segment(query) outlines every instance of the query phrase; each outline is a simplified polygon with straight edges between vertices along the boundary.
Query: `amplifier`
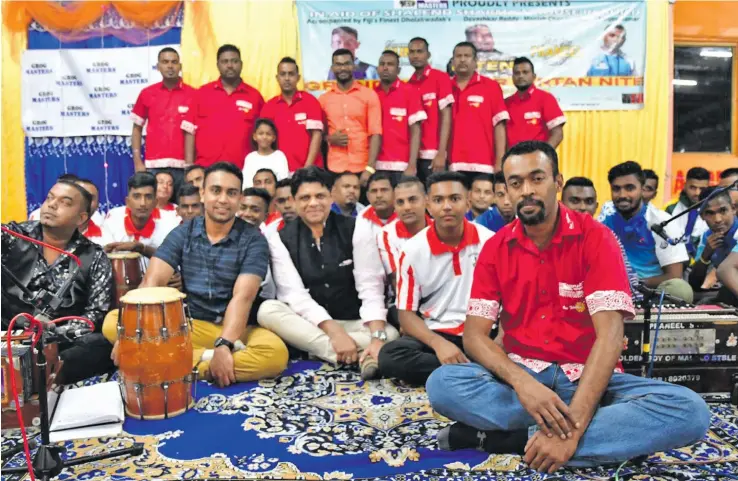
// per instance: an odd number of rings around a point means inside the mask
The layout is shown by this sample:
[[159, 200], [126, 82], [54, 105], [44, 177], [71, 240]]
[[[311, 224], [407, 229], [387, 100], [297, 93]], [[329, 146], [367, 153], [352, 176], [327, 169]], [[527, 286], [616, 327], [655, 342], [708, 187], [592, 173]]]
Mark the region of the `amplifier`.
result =
[[[655, 345], [657, 309], [652, 310], [651, 327], [649, 336], [654, 365], [653, 377], [669, 382], [686, 386], [700, 393], [732, 391], [731, 375], [738, 373], [738, 312], [734, 309], [716, 305], [714, 306], [664, 306], [659, 327], [658, 338]], [[626, 372], [641, 375], [643, 334], [644, 325], [643, 311], [639, 310], [635, 319], [625, 322], [625, 336], [621, 361]]]

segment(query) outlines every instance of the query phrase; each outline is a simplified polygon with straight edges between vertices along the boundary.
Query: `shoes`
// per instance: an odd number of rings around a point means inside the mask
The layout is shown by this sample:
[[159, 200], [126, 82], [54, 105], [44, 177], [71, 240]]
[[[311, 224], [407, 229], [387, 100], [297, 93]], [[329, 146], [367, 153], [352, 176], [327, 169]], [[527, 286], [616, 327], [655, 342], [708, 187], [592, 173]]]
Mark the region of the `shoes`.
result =
[[526, 429], [510, 431], [483, 431], [458, 422], [439, 431], [437, 438], [440, 449], [450, 451], [462, 449], [475, 449], [493, 454], [524, 454], [524, 448], [528, 438]]
[[379, 377], [379, 368], [378, 363], [375, 359], [368, 355], [361, 364], [360, 369], [361, 376], [362, 380], [366, 381], [376, 379]]

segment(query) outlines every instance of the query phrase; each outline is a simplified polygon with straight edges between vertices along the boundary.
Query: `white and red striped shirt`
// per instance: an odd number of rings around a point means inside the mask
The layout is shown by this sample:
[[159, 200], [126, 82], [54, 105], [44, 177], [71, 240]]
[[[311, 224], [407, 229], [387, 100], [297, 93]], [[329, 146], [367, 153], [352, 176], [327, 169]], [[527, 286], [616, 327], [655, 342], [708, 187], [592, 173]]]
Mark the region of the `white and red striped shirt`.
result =
[[366, 246], [366, 251], [361, 253], [366, 259], [367, 265], [376, 266], [376, 271], [384, 278], [384, 271], [377, 243], [377, 238], [382, 231], [383, 227], [398, 218], [395, 212], [387, 219], [381, 219], [372, 205], [363, 210], [357, 215], [354, 234], [358, 246]]
[[[380, 232], [377, 236], [377, 244], [386, 275], [392, 274], [396, 272], [401, 250], [405, 243], [414, 236], [408, 230], [404, 222], [397, 218], [382, 228]], [[426, 214], [426, 226], [432, 225], [432, 218]]]
[[440, 241], [432, 224], [407, 241], [402, 249], [399, 260], [397, 284], [397, 308], [413, 312], [419, 311], [429, 329], [454, 335], [462, 335], [477, 259], [485, 242], [495, 234], [479, 224], [471, 223], [464, 220], [464, 235], [461, 242], [455, 248]]

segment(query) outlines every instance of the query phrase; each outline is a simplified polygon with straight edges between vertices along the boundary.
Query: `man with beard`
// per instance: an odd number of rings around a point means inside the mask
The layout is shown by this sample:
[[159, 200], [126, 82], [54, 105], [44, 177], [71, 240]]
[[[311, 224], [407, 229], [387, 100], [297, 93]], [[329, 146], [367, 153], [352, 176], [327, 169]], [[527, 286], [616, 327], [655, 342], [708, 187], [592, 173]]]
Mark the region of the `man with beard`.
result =
[[469, 207], [469, 198], [464, 176], [453, 172], [433, 173], [428, 180], [428, 209], [433, 219], [433, 223], [406, 242], [400, 252], [397, 281], [397, 305], [400, 323], [405, 336], [388, 344], [380, 351], [379, 368], [382, 376], [396, 378], [409, 383], [423, 385], [434, 370], [445, 364], [468, 363], [462, 343], [466, 310], [476, 262], [482, 248], [493, 233], [480, 225], [468, 222], [464, 216]]
[[592, 77], [619, 76], [632, 76], [636, 75], [635, 62], [627, 57], [621, 49], [626, 40], [626, 31], [624, 25], [618, 24], [609, 26], [605, 29], [600, 53], [593, 58], [586, 75]]
[[333, 201], [331, 207], [331, 211], [344, 216], [355, 217], [366, 208], [358, 201], [360, 193], [360, 181], [358, 175], [351, 172], [344, 172], [337, 175], [335, 178], [331, 193]]
[[407, 83], [416, 88], [420, 94], [423, 105], [427, 118], [423, 124], [417, 171], [418, 178], [424, 183], [428, 176], [432, 173], [446, 170], [446, 160], [450, 137], [452, 121], [452, 110], [450, 106], [454, 101], [450, 78], [441, 71], [431, 68], [429, 61], [431, 56], [427, 40], [420, 37], [414, 37], [408, 44], [408, 59], [415, 71]]
[[[622, 462], [658, 451], [666, 451], [701, 440], [710, 426], [710, 411], [700, 396], [687, 388], [623, 373], [618, 360], [623, 346], [624, 319], [635, 315], [620, 250], [610, 230], [587, 215], [574, 212], [556, 201], [563, 183], [555, 150], [545, 142], [527, 141], [512, 147], [503, 160], [503, 170], [512, 202], [516, 207], [517, 219], [486, 243], [476, 265], [463, 336], [465, 352], [475, 362], [445, 365], [433, 372], [425, 385], [434, 411], [458, 422], [438, 433], [441, 449], [479, 448], [491, 453], [520, 454], [529, 467], [542, 473], [553, 473], [563, 466], [585, 467]], [[489, 337], [497, 322], [504, 333], [501, 344]]]
[[[693, 291], [687, 282], [682, 279], [684, 265], [689, 259], [685, 244], [671, 245], [650, 230], [650, 226], [669, 219], [669, 215], [644, 202], [642, 191], [644, 176], [639, 163], [628, 161], [611, 168], [608, 174], [612, 197], [616, 212], [605, 216], [602, 222], [613, 231], [625, 249], [629, 260], [641, 282], [650, 288], [664, 291], [687, 302], [693, 302]], [[666, 234], [671, 238], [678, 238], [681, 234], [673, 223], [666, 226]]]
[[[665, 209], [666, 213], [672, 216], [676, 216], [698, 202], [702, 191], [709, 186], [710, 174], [707, 169], [700, 167], [694, 167], [687, 171], [685, 184], [679, 196], [679, 200], [669, 205]], [[686, 245], [690, 257], [694, 257], [696, 252], [696, 248], [701, 236], [708, 228], [705, 222], [699, 215], [699, 210], [695, 209], [677, 219], [672, 223], [677, 229], [680, 236], [684, 236], [688, 241]]]
[[467, 177], [467, 185], [471, 184], [473, 177], [480, 173], [494, 173], [495, 166], [499, 167], [506, 148], [506, 122], [510, 118], [505, 106], [500, 85], [494, 80], [481, 76], [476, 70], [477, 49], [471, 43], [461, 42], [454, 47], [453, 54], [454, 67], [456, 74], [452, 83], [454, 98], [454, 119], [449, 170], [463, 172]]
[[415, 175], [417, 171], [417, 161], [419, 153], [421, 134], [421, 123], [428, 118], [422, 105], [420, 95], [416, 89], [401, 81], [398, 77], [400, 69], [399, 55], [391, 50], [385, 50], [380, 56], [378, 69], [381, 82], [375, 89], [382, 107], [382, 130], [383, 134], [381, 149], [375, 166], [377, 170], [390, 173], [393, 177], [395, 182], [403, 175]]
[[[212, 380], [222, 387], [233, 383], [275, 377], [285, 369], [288, 357], [287, 349], [283, 342], [272, 333], [259, 327], [247, 327], [247, 320], [261, 283], [266, 274], [269, 260], [268, 244], [258, 229], [235, 216], [241, 196], [242, 176], [241, 170], [227, 162], [218, 162], [206, 169], [203, 186], [204, 215], [177, 227], [157, 251], [140, 287], [165, 287], [176, 269], [180, 271], [184, 282], [184, 290], [192, 317], [192, 343], [194, 348], [193, 365], [199, 369], [200, 378]], [[115, 310], [106, 316], [103, 332], [109, 341], [114, 343], [113, 360], [118, 363], [117, 323], [119, 311]], [[234, 352], [238, 340], [246, 347]]]
[[353, 74], [355, 68], [353, 52], [346, 49], [337, 49], [332, 56], [332, 68], [337, 80], [336, 85], [320, 97], [319, 101], [325, 114], [328, 134], [327, 139], [329, 146], [326, 168], [335, 173], [347, 171], [355, 173], [360, 176], [361, 183], [365, 186], [370, 175], [376, 171], [375, 165], [382, 141], [382, 108], [377, 94], [371, 89], [355, 82]]
[[193, 105], [181, 126], [185, 133], [185, 159], [187, 164], [196, 163], [206, 168], [217, 161], [227, 161], [242, 169], [246, 155], [253, 150], [251, 139], [255, 122], [265, 102], [258, 90], [244, 82], [241, 77], [243, 65], [239, 48], [233, 45], [227, 44], [219, 48], [217, 54], [217, 65], [220, 76], [218, 80], [204, 85], [194, 94]]
[[[354, 58], [354, 63], [353, 78], [360, 80], [373, 80], [379, 78], [376, 67], [361, 61], [357, 57], [356, 52], [360, 46], [358, 39], [358, 31], [352, 27], [346, 26], [341, 26], [334, 29], [331, 34], [331, 47], [333, 51], [340, 49], [344, 49], [350, 52]], [[328, 80], [337, 80], [337, 74], [332, 68], [328, 74]]]
[[[180, 76], [182, 68], [178, 52], [169, 46], [159, 51], [157, 67], [162, 76], [163, 81], [144, 88], [140, 93], [130, 115], [134, 125], [131, 139], [135, 172], [151, 171], [155, 175], [161, 171], [170, 173], [174, 181], [174, 193], [184, 181], [185, 155], [185, 138], [181, 125], [191, 107], [195, 89], [184, 83]], [[146, 140], [146, 159], [142, 160], [142, 144], [144, 125], [147, 129]]]
[[504, 174], [501, 171], [494, 174], [494, 203], [493, 207], [476, 218], [474, 222], [484, 226], [488, 229], [497, 232], [515, 219], [515, 210], [510, 200], [505, 182]]
[[272, 271], [277, 289], [277, 301], [264, 301], [258, 313], [258, 323], [279, 335], [287, 344], [329, 362], [350, 365], [359, 363], [363, 374], [369, 358], [375, 362], [379, 352], [385, 341], [397, 338], [398, 332], [386, 323], [386, 312], [381, 272], [381, 266], [372, 265], [369, 255], [376, 247], [358, 242], [354, 219], [331, 212], [330, 175], [314, 166], [296, 172], [292, 180], [292, 192], [295, 199], [298, 218], [278, 232], [268, 236]]
[[282, 139], [289, 140], [279, 143], [279, 150], [283, 152], [287, 159], [289, 172], [293, 173], [298, 169], [312, 165], [323, 166], [323, 159], [320, 151], [323, 128], [323, 116], [320, 104], [316, 98], [308, 93], [296, 89], [300, 79], [299, 69], [295, 60], [290, 57], [285, 57], [280, 60], [276, 77], [282, 93], [267, 101], [261, 113], [261, 117], [270, 119], [274, 122], [277, 131]]
[[203, 207], [200, 195], [200, 190], [192, 184], [185, 184], [178, 190], [177, 205], [177, 215], [181, 218], [183, 223], [193, 219], [196, 217], [203, 215]]
[[526, 56], [514, 59], [512, 80], [517, 89], [516, 93], [505, 99], [505, 104], [510, 116], [507, 126], [507, 142], [508, 148], [526, 140], [537, 140], [547, 142], [556, 149], [563, 139], [563, 129], [566, 119], [555, 97], [546, 91], [538, 89], [535, 85], [536, 76], [532, 62]]
[[272, 223], [265, 225], [268, 229], [280, 231], [286, 223], [291, 221], [298, 217], [295, 208], [295, 203], [291, 191], [291, 179], [283, 179], [277, 182], [275, 195], [272, 203], [277, 212], [280, 214], [280, 218]]
[[[111, 264], [101, 247], [80, 234], [80, 228], [90, 219], [92, 195], [80, 185], [70, 181], [58, 181], [50, 190], [40, 210], [40, 220], [4, 225], [10, 230], [77, 255], [82, 264], [72, 281], [71, 287], [62, 298], [60, 308], [51, 314], [55, 317], [79, 316], [89, 319], [95, 326], [95, 333], [84, 335], [71, 342], [60, 344], [60, 357], [64, 362], [63, 369], [64, 383], [71, 383], [112, 370], [113, 366], [109, 359], [110, 345], [99, 332], [104, 315], [110, 308], [113, 283]], [[65, 282], [75, 261], [68, 256], [2, 232], [2, 264], [35, 296], [44, 291], [55, 294]], [[21, 313], [34, 314], [34, 307], [18, 286], [11, 282], [10, 277], [4, 273], [2, 277], [2, 329], [6, 330], [11, 319]], [[75, 325], [86, 327], [77, 321], [71, 321]]]
[[[730, 253], [738, 241], [738, 220], [728, 192], [723, 192], [713, 196], [700, 210], [700, 215], [709, 228], [702, 236], [695, 256], [695, 260], [688, 278], [690, 284], [695, 291], [712, 288], [716, 280], [715, 275], [709, 276], [711, 270], [716, 269]], [[709, 187], [700, 194], [700, 201], [704, 201], [713, 194], [717, 187]]]

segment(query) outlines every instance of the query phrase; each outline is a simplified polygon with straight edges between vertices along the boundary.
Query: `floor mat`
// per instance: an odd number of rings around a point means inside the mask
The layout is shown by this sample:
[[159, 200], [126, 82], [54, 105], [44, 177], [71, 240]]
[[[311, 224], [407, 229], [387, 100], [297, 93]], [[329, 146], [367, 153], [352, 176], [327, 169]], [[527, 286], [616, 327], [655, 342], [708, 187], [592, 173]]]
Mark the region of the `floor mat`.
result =
[[[439, 450], [435, 440], [437, 432], [449, 421], [433, 412], [423, 389], [410, 387], [390, 380], [362, 382], [357, 373], [312, 361], [293, 362], [283, 376], [273, 380], [241, 384], [221, 389], [202, 382], [198, 384], [196, 407], [183, 415], [168, 420], [150, 421], [127, 419], [123, 437], [66, 442], [69, 457], [85, 456], [131, 445], [134, 441], [144, 443], [145, 454], [136, 458], [121, 458], [88, 464], [65, 470], [57, 479], [126, 481], [148, 479], [367, 479], [405, 481], [457, 480], [462, 481], [564, 479], [573, 481], [614, 478], [616, 467], [587, 470], [562, 470], [554, 475], [542, 476], [527, 469], [518, 456], [487, 454], [471, 450], [448, 452]], [[738, 474], [738, 421], [735, 408], [725, 404], [712, 405], [712, 429], [703, 441], [693, 446], [651, 456], [647, 461], [637, 465], [625, 464], [618, 473], [620, 479], [638, 480], [645, 479], [680, 480], [701, 479], [717, 481], [721, 476]], [[4, 450], [18, 442], [18, 431], [3, 432], [2, 445]], [[2, 460], [8, 467], [22, 462], [23, 455], [19, 454], [10, 460]], [[2, 476], [3, 481], [10, 481], [19, 477]]]

